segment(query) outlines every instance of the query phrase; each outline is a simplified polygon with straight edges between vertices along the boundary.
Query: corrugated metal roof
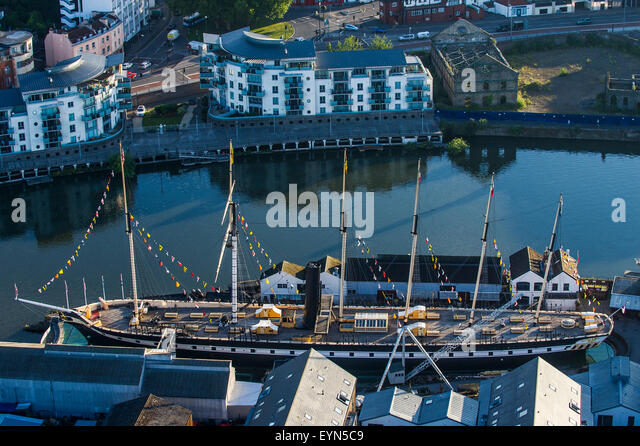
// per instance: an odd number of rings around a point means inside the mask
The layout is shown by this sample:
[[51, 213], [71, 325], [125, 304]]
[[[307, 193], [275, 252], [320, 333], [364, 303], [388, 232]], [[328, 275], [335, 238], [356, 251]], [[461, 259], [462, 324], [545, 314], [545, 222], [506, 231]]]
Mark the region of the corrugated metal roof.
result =
[[219, 399], [226, 400], [231, 370], [230, 361], [188, 360], [173, 359], [170, 363], [148, 361], [145, 368], [142, 385], [142, 393], [150, 393], [162, 397], [201, 398], [206, 399]]
[[311, 40], [299, 41], [284, 41], [277, 39], [272, 39], [260, 34], [253, 33], [249, 31], [249, 26], [221, 35], [220, 40], [222, 49], [233, 55], [239, 56], [244, 58], [257, 59], [278, 60], [314, 58], [316, 55], [314, 44]]
[[361, 68], [368, 67], [386, 67], [403, 66], [407, 64], [403, 49], [390, 49], [388, 50], [369, 50], [347, 51], [319, 51], [317, 54], [317, 69], [331, 69], [359, 67]]
[[[106, 56], [88, 53], [84, 53], [79, 56], [69, 59], [60, 62], [46, 71], [42, 72], [34, 72], [19, 76], [19, 80], [22, 92], [29, 92], [33, 91], [63, 88], [80, 84], [87, 82], [101, 75], [108, 68]], [[122, 53], [120, 56], [114, 55], [110, 60], [118, 60], [122, 57]]]
[[[0, 378], [11, 378], [15, 379], [95, 383], [129, 385], [138, 386], [144, 362], [144, 350], [140, 349], [140, 355], [96, 354], [92, 353], [93, 347], [79, 346], [83, 350], [74, 349], [70, 346], [65, 346], [69, 350], [49, 351], [43, 348], [25, 348], [0, 345]], [[118, 348], [112, 348], [117, 352]]]
[[[468, 284], [475, 283], [479, 264], [479, 256], [434, 256], [433, 261], [430, 255], [416, 255], [414, 283], [440, 283], [441, 279], [444, 283], [459, 284]], [[391, 255], [381, 254], [374, 260], [357, 257], [347, 258], [346, 275], [345, 280], [353, 282], [367, 282], [374, 281], [374, 273], [377, 280], [383, 280], [383, 272], [395, 282], [408, 282], [410, 255]], [[486, 256], [483, 268], [486, 268], [488, 281], [481, 280], [481, 283], [500, 284], [502, 280], [498, 257]], [[442, 277], [438, 277], [438, 272], [434, 267], [435, 257], [447, 276], [448, 282]]]
[[624, 276], [615, 276], [612, 290], [612, 294], [618, 294], [627, 295], [640, 296], [640, 277]]

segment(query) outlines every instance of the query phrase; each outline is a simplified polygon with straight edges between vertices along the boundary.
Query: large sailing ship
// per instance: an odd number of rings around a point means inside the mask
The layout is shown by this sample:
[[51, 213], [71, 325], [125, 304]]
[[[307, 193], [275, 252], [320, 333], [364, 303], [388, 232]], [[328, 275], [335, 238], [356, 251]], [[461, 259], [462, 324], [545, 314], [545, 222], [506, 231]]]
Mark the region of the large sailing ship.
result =
[[[550, 357], [584, 354], [585, 349], [600, 345], [613, 331], [613, 322], [607, 314], [552, 311], [542, 310], [543, 294], [531, 308], [514, 307], [518, 299], [517, 293], [498, 309], [477, 308], [478, 293], [486, 250], [489, 212], [494, 189], [493, 178], [484, 222], [481, 255], [472, 302], [470, 308], [432, 307], [411, 304], [418, 231], [418, 202], [421, 175], [419, 160], [411, 235], [412, 246], [406, 295], [402, 306], [363, 306], [345, 305], [345, 268], [340, 268], [339, 302], [335, 306], [332, 295], [323, 295], [318, 264], [307, 264], [304, 304], [269, 304], [238, 301], [238, 207], [233, 198], [233, 151], [230, 141], [229, 193], [223, 217], [228, 223], [216, 275], [219, 271], [225, 251], [231, 250], [231, 283], [230, 302], [170, 300], [166, 298], [142, 298], [138, 296], [131, 215], [127, 207], [124, 154], [121, 148], [124, 209], [130, 256], [132, 299], [103, 300], [72, 309], [59, 307], [16, 297], [20, 301], [57, 311], [64, 321], [73, 325], [85, 336], [90, 344], [157, 348], [168, 328], [175, 333], [175, 348], [178, 356], [229, 359], [238, 365], [271, 366], [275, 360], [289, 359], [311, 348], [349, 369], [382, 371], [397, 348], [401, 336], [409, 330], [416, 343], [402, 343], [403, 364], [420, 372], [435, 361], [442, 370], [481, 370], [510, 368], [537, 356]], [[341, 237], [341, 265], [345, 265], [347, 232], [344, 204], [347, 156], [345, 150], [340, 231]], [[558, 205], [551, 240], [546, 252], [548, 256], [553, 252], [557, 225], [562, 206], [562, 196]], [[546, 291], [551, 261], [547, 261], [542, 289]]]

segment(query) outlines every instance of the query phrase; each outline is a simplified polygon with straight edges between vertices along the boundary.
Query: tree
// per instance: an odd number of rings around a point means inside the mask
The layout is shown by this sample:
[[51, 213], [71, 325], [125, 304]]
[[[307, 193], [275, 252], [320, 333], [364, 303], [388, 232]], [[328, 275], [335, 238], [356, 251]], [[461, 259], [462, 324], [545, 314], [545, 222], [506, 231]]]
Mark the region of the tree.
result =
[[338, 41], [335, 47], [330, 44], [328, 46], [328, 51], [354, 51], [362, 49], [362, 42], [358, 40], [355, 36], [349, 36], [343, 41]]
[[376, 35], [369, 45], [371, 49], [382, 49], [380, 50], [388, 49], [392, 49], [393, 45], [389, 38], [385, 36]]

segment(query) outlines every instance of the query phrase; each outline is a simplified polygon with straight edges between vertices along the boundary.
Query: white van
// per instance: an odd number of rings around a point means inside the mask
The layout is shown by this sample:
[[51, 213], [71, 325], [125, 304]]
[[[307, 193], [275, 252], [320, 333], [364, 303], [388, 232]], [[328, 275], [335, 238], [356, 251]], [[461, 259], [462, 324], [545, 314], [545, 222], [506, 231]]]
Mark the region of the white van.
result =
[[428, 31], [424, 31], [422, 32], [418, 32], [417, 34], [417, 38], [420, 39], [426, 39], [430, 37], [430, 32]]

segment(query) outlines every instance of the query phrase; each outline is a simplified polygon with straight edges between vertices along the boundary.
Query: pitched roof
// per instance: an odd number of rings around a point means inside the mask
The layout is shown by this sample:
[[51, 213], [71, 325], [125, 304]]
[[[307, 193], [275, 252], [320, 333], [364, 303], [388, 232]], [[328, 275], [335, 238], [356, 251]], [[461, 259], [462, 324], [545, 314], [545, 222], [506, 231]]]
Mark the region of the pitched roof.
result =
[[341, 262], [339, 259], [330, 256], [326, 256], [321, 259], [315, 262], [319, 267], [322, 273], [323, 272], [331, 273], [335, 271], [339, 273]]
[[[257, 403], [247, 421], [247, 425], [305, 426], [321, 426], [344, 425], [348, 415], [348, 408], [354, 395], [356, 377], [349, 373], [315, 350], [311, 349], [306, 352], [274, 368], [268, 375]], [[346, 396], [346, 403], [337, 398], [342, 394]]]
[[511, 275], [511, 279], [515, 279], [530, 271], [541, 276], [544, 274], [541, 264], [543, 255], [528, 246], [512, 254], [509, 258]]
[[577, 266], [576, 259], [572, 258], [566, 251], [562, 250], [555, 250], [552, 255], [552, 259], [550, 279], [551, 278], [555, 277], [563, 272], [575, 279], [577, 279]]
[[640, 296], [640, 277], [635, 277], [628, 275], [623, 276], [615, 276], [612, 289], [612, 294], [620, 294], [627, 295]]
[[286, 273], [294, 277], [297, 277], [303, 280], [305, 279], [304, 273], [305, 267], [296, 264], [285, 260], [277, 264], [273, 265], [273, 267], [265, 270], [261, 275], [261, 279], [272, 276], [273, 275], [282, 272]]
[[591, 404], [593, 413], [599, 412], [619, 406], [623, 406], [640, 413], [640, 364], [630, 361], [629, 357], [616, 356], [607, 360], [591, 364], [588, 373], [582, 375], [581, 382], [591, 387]]
[[111, 407], [102, 425], [105, 426], [184, 426], [188, 424], [191, 419], [192, 415], [191, 411], [179, 405], [175, 404], [151, 394], [120, 403]]
[[[581, 385], [570, 378], [540, 357], [538, 357], [501, 376], [488, 381], [482, 381], [479, 396], [479, 415], [482, 424], [506, 426], [523, 425], [529, 426], [538, 425], [569, 425], [580, 424]], [[571, 403], [576, 404], [578, 412], [574, 411], [571, 407]]]
[[144, 373], [141, 389], [143, 393], [149, 393], [164, 397], [215, 399], [226, 400], [232, 372], [231, 361], [223, 360], [198, 360], [174, 359], [170, 362], [158, 361], [147, 361]]
[[464, 19], [461, 19], [456, 21], [439, 32], [432, 37], [433, 44], [438, 45], [452, 43], [491, 42], [491, 34], [479, 27]]
[[391, 415], [416, 425], [424, 425], [447, 419], [466, 425], [475, 425], [478, 412], [478, 402], [455, 392], [450, 391], [435, 395], [421, 397], [398, 387], [393, 387], [378, 392], [367, 394], [364, 400], [359, 418], [360, 421], [367, 421]]
[[399, 49], [390, 49], [386, 50], [369, 50], [347, 51], [319, 51], [317, 54], [317, 61], [316, 63], [317, 69], [329, 69], [359, 67], [378, 67], [401, 66], [407, 65], [406, 58], [403, 50]]
[[253, 33], [249, 31], [249, 27], [238, 29], [220, 36], [220, 44], [223, 50], [231, 54], [245, 58], [274, 60], [301, 59], [314, 58], [316, 55], [314, 44], [311, 40], [297, 41], [285, 41], [278, 39], [273, 39], [260, 34]]
[[[57, 89], [73, 86], [87, 82], [101, 75], [109, 67], [107, 57], [100, 55], [85, 52], [78, 56], [60, 62], [54, 66], [42, 72], [34, 72], [19, 76], [19, 80], [22, 92], [28, 92], [40, 90]], [[109, 62], [120, 60], [122, 54], [117, 58], [110, 58]]]
[[[433, 261], [431, 255], [417, 255], [414, 271], [414, 282], [421, 283], [441, 283], [437, 271], [434, 267], [434, 261], [440, 264], [446, 275], [448, 282], [441, 278], [446, 283], [456, 284], [465, 283], [475, 283], [480, 259], [480, 256], [434, 256]], [[347, 259], [346, 274], [346, 281], [375, 281], [374, 274], [377, 280], [384, 280], [383, 272], [395, 282], [408, 282], [410, 255], [398, 255], [380, 254], [374, 260], [365, 258], [353, 257]], [[501, 270], [499, 257], [486, 256], [483, 268], [487, 273], [487, 280], [480, 283], [501, 284]]]

